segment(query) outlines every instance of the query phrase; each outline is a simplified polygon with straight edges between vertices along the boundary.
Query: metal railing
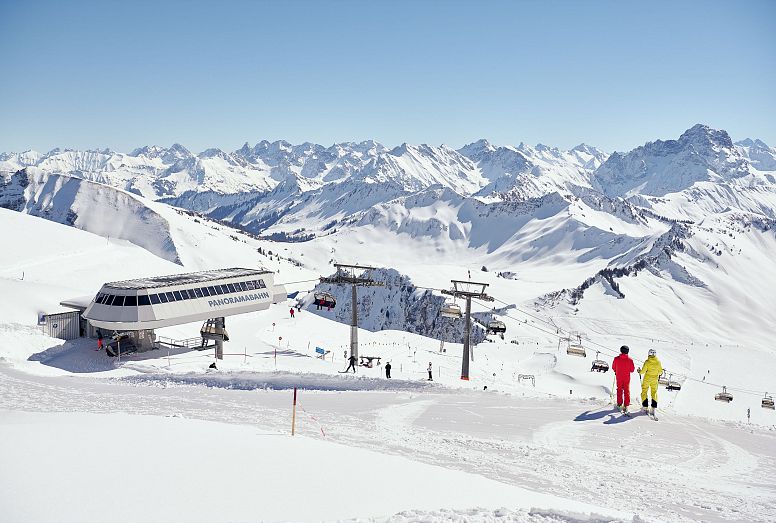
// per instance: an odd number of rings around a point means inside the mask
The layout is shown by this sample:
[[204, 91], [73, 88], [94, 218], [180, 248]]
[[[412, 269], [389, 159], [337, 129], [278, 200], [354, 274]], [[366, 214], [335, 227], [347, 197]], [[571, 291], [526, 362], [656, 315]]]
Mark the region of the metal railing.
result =
[[175, 348], [203, 350], [214, 347], [216, 342], [211, 343], [199, 337], [177, 340], [167, 337], [159, 336], [155, 342], [156, 348], [169, 348], [173, 349]]

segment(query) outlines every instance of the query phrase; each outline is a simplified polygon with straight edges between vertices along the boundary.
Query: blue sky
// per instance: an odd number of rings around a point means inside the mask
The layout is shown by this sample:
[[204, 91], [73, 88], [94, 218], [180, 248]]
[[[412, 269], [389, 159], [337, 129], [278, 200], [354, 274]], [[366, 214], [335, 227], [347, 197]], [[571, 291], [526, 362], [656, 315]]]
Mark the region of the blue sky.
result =
[[264, 139], [323, 143], [375, 139], [390, 146], [406, 142], [460, 146], [483, 137], [497, 144], [542, 143], [568, 148], [583, 141], [608, 150], [627, 150], [648, 140], [674, 138], [698, 121], [727, 130], [735, 140], [754, 136], [776, 146], [776, 2], [557, 2], [547, 1], [507, 2], [186, 2], [160, 1], [48, 2], [0, 0], [0, 61], [4, 75], [0, 87], [0, 150], [110, 147], [124, 152], [141, 145], [181, 143], [196, 152], [212, 145], [229, 150]]

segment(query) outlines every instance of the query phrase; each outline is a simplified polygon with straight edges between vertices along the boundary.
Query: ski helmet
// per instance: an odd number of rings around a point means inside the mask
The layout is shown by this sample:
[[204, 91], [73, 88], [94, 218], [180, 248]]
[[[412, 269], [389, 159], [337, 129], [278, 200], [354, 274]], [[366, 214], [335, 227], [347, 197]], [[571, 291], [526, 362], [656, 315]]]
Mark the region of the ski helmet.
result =
[[623, 345], [622, 347], [621, 345], [620, 352], [623, 354], [628, 354], [629, 352], [629, 348], [627, 345]]
[[656, 356], [656, 350], [654, 349], [649, 349], [648, 354], [648, 356]]

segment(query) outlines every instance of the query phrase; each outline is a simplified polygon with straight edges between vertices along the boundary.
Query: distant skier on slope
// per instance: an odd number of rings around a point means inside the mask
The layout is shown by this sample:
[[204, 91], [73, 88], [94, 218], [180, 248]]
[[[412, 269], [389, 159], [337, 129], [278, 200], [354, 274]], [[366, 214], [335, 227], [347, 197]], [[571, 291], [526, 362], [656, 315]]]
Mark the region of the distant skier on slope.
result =
[[[656, 349], [650, 349], [648, 353], [648, 358], [639, 370], [639, 374], [643, 376], [641, 397], [643, 409], [653, 416], [657, 407], [658, 393], [658, 380], [663, 371], [662, 365], [656, 355]], [[648, 391], [651, 392], [651, 406], [648, 400]]]
[[621, 354], [614, 359], [611, 367], [616, 376], [617, 402], [617, 407], [622, 410], [623, 414], [627, 414], [627, 410], [630, 403], [630, 375], [634, 372], [635, 368], [633, 360], [628, 356], [629, 350], [629, 346], [623, 345], [620, 349]]
[[351, 367], [354, 373], [356, 373], [356, 360], [355, 356], [351, 355], [348, 360], [349, 361], [349, 365], [345, 371], [346, 372], [350, 371]]
[[429, 362], [427, 370], [428, 373], [428, 377], [427, 381], [433, 381], [432, 370], [432, 364], [433, 363]]
[[291, 308], [290, 309], [290, 317], [293, 319], [295, 315], [295, 311], [293, 307]]
[[389, 379], [391, 378], [391, 370], [392, 366], [391, 366], [390, 362], [387, 362], [385, 366], [385, 368], [386, 378]]

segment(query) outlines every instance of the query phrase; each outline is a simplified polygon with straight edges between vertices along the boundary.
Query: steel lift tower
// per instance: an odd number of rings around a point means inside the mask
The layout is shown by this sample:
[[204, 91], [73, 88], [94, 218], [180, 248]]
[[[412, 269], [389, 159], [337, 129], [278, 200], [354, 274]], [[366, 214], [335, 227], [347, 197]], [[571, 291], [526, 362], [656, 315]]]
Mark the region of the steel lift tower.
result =
[[494, 298], [486, 294], [485, 290], [488, 284], [469, 281], [452, 280], [453, 289], [449, 290], [442, 290], [441, 293], [466, 300], [465, 321], [463, 347], [463, 353], [461, 377], [462, 380], [469, 380], [469, 360], [473, 358], [473, 353], [470, 346], [471, 326], [471, 301], [473, 298], [485, 301], [494, 301]]
[[358, 331], [357, 286], [382, 286], [385, 284], [376, 281], [369, 276], [374, 267], [367, 266], [340, 264], [334, 264], [336, 271], [335, 276], [319, 278], [321, 282], [336, 285], [351, 285], [351, 303], [352, 309], [350, 341], [351, 355], [358, 359]]

